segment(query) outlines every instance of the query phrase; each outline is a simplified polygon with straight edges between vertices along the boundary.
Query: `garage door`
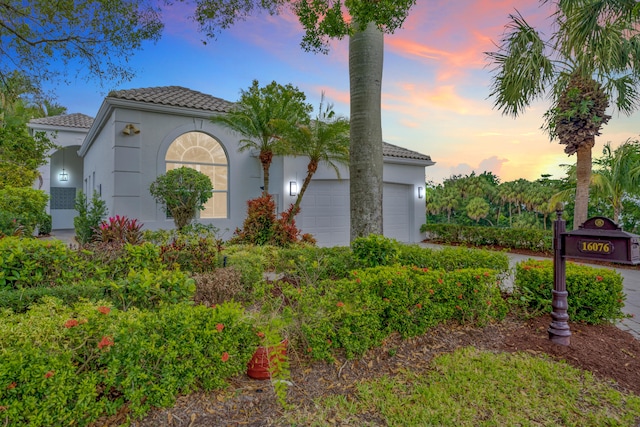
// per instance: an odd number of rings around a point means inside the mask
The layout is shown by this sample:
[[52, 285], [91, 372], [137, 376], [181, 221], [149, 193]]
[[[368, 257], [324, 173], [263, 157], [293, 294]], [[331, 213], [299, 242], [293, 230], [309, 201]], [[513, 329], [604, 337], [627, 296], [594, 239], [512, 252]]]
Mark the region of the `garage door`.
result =
[[296, 223], [303, 233], [309, 233], [313, 235], [319, 246], [346, 246], [350, 245], [349, 216], [349, 180], [327, 180], [325, 181], [312, 181], [305, 193], [301, 205], [301, 213], [297, 216]]
[[410, 185], [395, 184], [385, 183], [383, 193], [383, 232], [386, 237], [393, 238], [401, 242], [410, 242], [409, 236], [411, 189]]

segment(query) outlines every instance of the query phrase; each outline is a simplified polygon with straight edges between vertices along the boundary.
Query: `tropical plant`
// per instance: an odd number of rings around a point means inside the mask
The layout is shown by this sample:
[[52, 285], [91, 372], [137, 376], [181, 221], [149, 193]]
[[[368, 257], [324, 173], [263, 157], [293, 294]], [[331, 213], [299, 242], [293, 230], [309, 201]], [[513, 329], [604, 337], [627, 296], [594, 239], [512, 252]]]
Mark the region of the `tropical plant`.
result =
[[591, 166], [591, 151], [603, 125], [612, 117], [605, 112], [611, 101], [619, 111], [629, 115], [640, 105], [638, 86], [640, 79], [640, 45], [638, 41], [640, 16], [632, 11], [638, 2], [631, 0], [578, 0], [556, 1], [541, 0], [542, 4], [550, 3], [556, 8], [552, 16], [553, 32], [546, 40], [517, 13], [509, 16], [509, 23], [496, 51], [485, 53], [495, 67], [490, 96], [494, 98], [494, 105], [505, 114], [518, 118], [533, 101], [547, 94], [551, 100], [551, 106], [545, 115], [544, 129], [552, 140], [558, 139], [569, 155], [576, 154], [577, 183], [575, 197], [574, 228], [587, 220]]
[[401, 26], [416, 0], [334, 2], [327, 0], [282, 2], [278, 0], [265, 0], [261, 2], [228, 0], [196, 0], [195, 18], [204, 33], [212, 39], [221, 29], [227, 29], [238, 20], [243, 20], [255, 11], [265, 10], [272, 15], [283, 11], [286, 7], [298, 17], [305, 31], [301, 44], [304, 51], [328, 52], [328, 43], [331, 38], [342, 38], [349, 35], [349, 57], [351, 129], [350, 134], [350, 172], [351, 240], [373, 233], [382, 235], [382, 178], [383, 164], [381, 118], [381, 87], [383, 63], [384, 33], [391, 34]]
[[630, 196], [638, 196], [640, 184], [640, 142], [627, 140], [613, 151], [609, 142], [604, 145], [602, 157], [595, 160], [596, 169], [592, 176], [592, 184], [595, 198], [603, 198], [612, 209], [613, 219], [616, 223], [620, 222], [624, 198]]
[[179, 168], [173, 169], [157, 177], [155, 181], [150, 185], [150, 193], [156, 200], [164, 206], [166, 213], [171, 215], [177, 228], [180, 230], [191, 223], [195, 217], [198, 210], [204, 210], [204, 204], [213, 196], [213, 187], [210, 178], [206, 175], [192, 168], [183, 166]]
[[[286, 137], [293, 147], [293, 155], [306, 156], [309, 160], [307, 167], [307, 173], [296, 199], [292, 212], [297, 213], [304, 195], [318, 166], [322, 163], [333, 169], [340, 180], [340, 174], [339, 165], [349, 164], [349, 124], [348, 120], [335, 114], [332, 104], [324, 104], [324, 94], [323, 92], [316, 119], [307, 123], [299, 125], [293, 129], [292, 134]], [[293, 221], [294, 215], [290, 215], [289, 220]]]
[[312, 108], [310, 104], [305, 103], [306, 95], [290, 84], [284, 86], [273, 82], [264, 87], [259, 87], [258, 81], [254, 80], [249, 90], [241, 90], [241, 97], [227, 114], [211, 117], [211, 122], [220, 124], [241, 135], [243, 139], [239, 140], [239, 150], [244, 151], [254, 149], [259, 151], [259, 157], [263, 172], [263, 195], [269, 194], [269, 171], [274, 155], [287, 154], [287, 145], [283, 142], [282, 137], [291, 127], [305, 121]]

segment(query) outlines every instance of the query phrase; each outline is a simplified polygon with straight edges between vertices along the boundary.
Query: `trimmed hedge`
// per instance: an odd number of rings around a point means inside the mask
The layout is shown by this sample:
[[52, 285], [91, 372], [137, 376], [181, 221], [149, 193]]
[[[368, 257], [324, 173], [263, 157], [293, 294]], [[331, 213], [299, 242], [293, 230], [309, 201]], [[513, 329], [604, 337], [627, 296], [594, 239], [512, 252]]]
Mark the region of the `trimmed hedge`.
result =
[[499, 246], [518, 249], [525, 249], [548, 253], [552, 251], [552, 243], [553, 231], [547, 230], [489, 227], [465, 226], [454, 224], [423, 224], [420, 229], [423, 232], [427, 233], [427, 238], [433, 240], [444, 243], [453, 244], [467, 244], [475, 246]]
[[14, 314], [8, 311], [0, 311], [0, 402], [3, 423], [10, 425], [48, 426], [59, 425], [88, 425], [102, 415], [115, 413], [126, 404], [133, 418], [143, 417], [152, 406], [161, 407], [171, 406], [179, 394], [224, 387], [226, 379], [246, 371], [246, 365], [258, 344], [258, 338], [239, 305], [230, 303], [219, 305], [214, 309], [184, 304], [169, 305], [156, 311], [132, 310], [125, 312], [95, 303], [82, 303], [69, 308], [59, 300], [48, 298], [25, 314]]
[[[615, 321], [627, 317], [622, 311], [626, 297], [623, 291], [622, 276], [612, 269], [600, 268], [566, 262], [566, 285], [568, 293], [568, 312], [570, 321], [596, 324]], [[527, 315], [535, 316], [544, 313], [551, 313], [552, 292], [554, 285], [553, 262], [549, 260], [527, 260], [517, 264], [513, 295], [514, 302], [521, 307]]]

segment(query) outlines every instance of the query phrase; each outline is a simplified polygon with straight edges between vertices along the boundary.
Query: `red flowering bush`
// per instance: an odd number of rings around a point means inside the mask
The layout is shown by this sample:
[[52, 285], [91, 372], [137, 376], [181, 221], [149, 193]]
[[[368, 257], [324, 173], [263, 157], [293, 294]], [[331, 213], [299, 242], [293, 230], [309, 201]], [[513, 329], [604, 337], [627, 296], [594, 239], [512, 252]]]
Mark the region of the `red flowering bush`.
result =
[[[166, 305], [154, 311], [134, 310], [126, 312], [100, 304], [84, 303], [69, 307], [54, 299], [45, 299], [44, 303], [34, 305], [27, 313], [21, 314], [0, 310], [0, 346], [6, 351], [0, 352], [0, 403], [2, 424], [39, 426], [66, 425], [71, 419], [81, 426], [89, 425], [108, 411], [112, 414], [125, 404], [132, 418], [142, 417], [151, 406], [164, 407], [172, 405], [177, 395], [200, 389], [209, 390], [226, 385], [226, 379], [245, 371], [247, 363], [258, 343], [259, 339], [239, 304], [219, 304], [215, 309], [187, 304]], [[212, 329], [225, 332], [211, 334]]]
[[[284, 247], [303, 240], [300, 235], [300, 231], [295, 224], [295, 220], [290, 218], [298, 213], [294, 205], [290, 205], [288, 209], [281, 214], [280, 218], [276, 218], [276, 207], [272, 195], [264, 195], [248, 201], [248, 213], [241, 229], [236, 229], [233, 237], [229, 243], [246, 243], [258, 245], [272, 245]], [[313, 238], [310, 236], [305, 236], [305, 242], [312, 242]]]

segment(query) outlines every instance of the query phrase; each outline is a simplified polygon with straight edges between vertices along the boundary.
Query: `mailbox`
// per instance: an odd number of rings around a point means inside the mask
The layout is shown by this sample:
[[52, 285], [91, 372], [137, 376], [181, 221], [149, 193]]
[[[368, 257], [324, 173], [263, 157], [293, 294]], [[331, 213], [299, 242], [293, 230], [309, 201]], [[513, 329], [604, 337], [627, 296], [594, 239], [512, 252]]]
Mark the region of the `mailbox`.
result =
[[640, 253], [639, 236], [622, 230], [615, 222], [605, 217], [593, 217], [584, 222], [579, 229], [562, 233], [562, 242], [563, 256], [570, 258], [587, 259], [628, 264], [640, 264]]

